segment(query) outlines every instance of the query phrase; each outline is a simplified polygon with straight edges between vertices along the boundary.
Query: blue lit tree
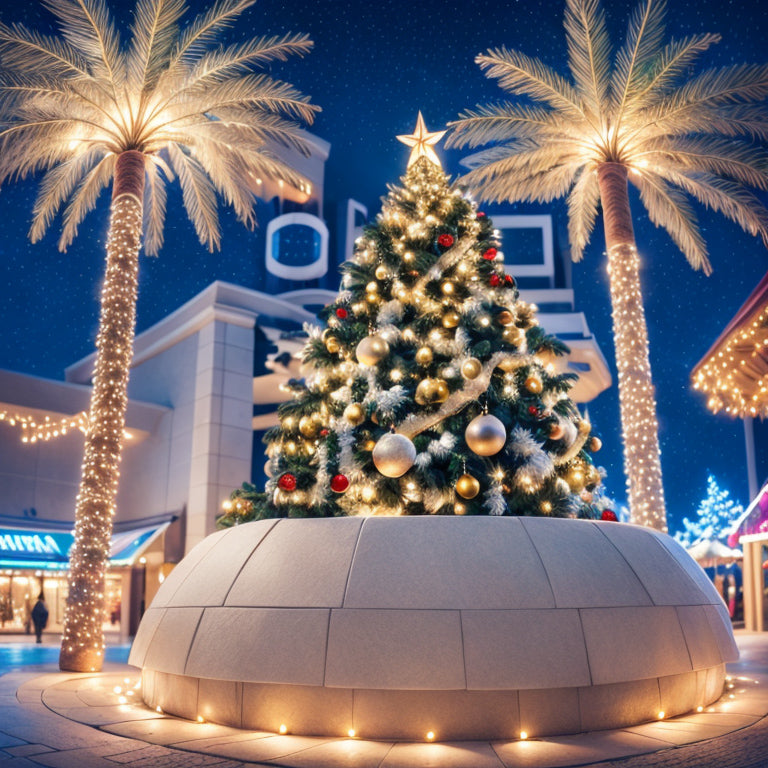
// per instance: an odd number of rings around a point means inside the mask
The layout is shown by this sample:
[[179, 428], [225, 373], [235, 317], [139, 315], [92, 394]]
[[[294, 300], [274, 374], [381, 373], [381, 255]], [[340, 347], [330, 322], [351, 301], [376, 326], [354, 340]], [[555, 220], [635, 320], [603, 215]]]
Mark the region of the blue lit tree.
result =
[[704, 539], [722, 539], [727, 533], [732, 524], [743, 512], [743, 506], [739, 503], [730, 498], [730, 492], [725, 489], [721, 489], [714, 476], [710, 474], [707, 480], [707, 493], [705, 498], [701, 501], [697, 510], [697, 518], [692, 521], [687, 518], [683, 519], [684, 530], [680, 530], [675, 533], [675, 539], [683, 546], [687, 548]]

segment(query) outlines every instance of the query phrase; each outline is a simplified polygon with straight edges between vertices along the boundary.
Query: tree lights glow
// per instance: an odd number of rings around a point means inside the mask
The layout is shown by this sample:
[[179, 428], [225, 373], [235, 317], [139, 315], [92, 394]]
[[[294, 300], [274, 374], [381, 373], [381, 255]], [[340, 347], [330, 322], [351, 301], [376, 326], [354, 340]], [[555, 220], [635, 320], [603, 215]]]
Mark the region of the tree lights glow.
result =
[[[71, 244], [85, 215], [96, 206], [100, 193], [112, 182], [112, 205], [92, 396], [87, 422], [86, 435], [80, 487], [75, 511], [75, 543], [71, 553], [69, 587], [60, 660], [61, 669], [86, 672], [102, 669], [104, 584], [115, 505], [134, 332], [139, 248], [156, 255], [162, 246], [168, 182], [178, 177], [186, 209], [202, 244], [213, 250], [221, 240], [215, 197], [220, 193], [244, 225], [253, 227], [255, 195], [261, 192], [264, 178], [290, 185], [296, 199], [306, 199], [310, 184], [266, 148], [269, 139], [310, 154], [298, 122], [311, 122], [317, 107], [290, 85], [253, 71], [312, 48], [306, 35], [256, 38], [224, 48], [215, 41], [255, 0], [221, 0], [182, 29], [178, 25], [188, 8], [182, 0], [138, 0], [133, 17], [130, 44], [124, 47], [104, 0], [50, 0], [46, 5], [60, 23], [60, 38], [42, 36], [19, 25], [0, 25], [0, 183], [44, 171], [29, 238], [39, 241], [63, 207], [60, 250]], [[35, 429], [34, 438], [53, 436], [57, 430], [23, 421], [22, 428]]]
[[[636, 247], [631, 225], [627, 179], [636, 187], [652, 222], [665, 229], [693, 267], [711, 273], [706, 246], [687, 196], [726, 216], [768, 245], [768, 211], [748, 188], [767, 189], [766, 154], [758, 139], [768, 133], [768, 66], [731, 65], [693, 73], [692, 63], [720, 38], [713, 34], [690, 35], [663, 45], [664, 3], [660, 0], [644, 0], [630, 19], [625, 43], [613, 54], [602, 9], [597, 0], [566, 0], [565, 24], [571, 79], [521, 52], [500, 47], [475, 59], [500, 86], [524, 101], [477, 107], [454, 122], [448, 145], [476, 147], [490, 142], [493, 146], [467, 159], [471, 171], [463, 178], [482, 199], [547, 201], [567, 195], [571, 254], [578, 262], [589, 242], [601, 203], [609, 262], [625, 456], [632, 521], [662, 529], [666, 528], [653, 389], [650, 375], [646, 326], [642, 311]], [[717, 394], [711, 399], [712, 407], [725, 400]]]
[[[74, 542], [70, 555], [69, 591], [66, 606], [60, 660], [61, 669], [99, 671], [103, 658], [104, 587], [118, 484], [127, 397], [127, 388], [135, 329], [135, 311], [138, 281], [138, 257], [141, 244], [142, 214], [141, 200], [132, 194], [122, 194], [113, 200], [107, 248], [107, 269], [101, 297], [101, 309], [93, 387], [79, 493], [76, 500]], [[140, 166], [135, 182], [143, 185], [143, 170]]]
[[594, 516], [589, 501], [579, 494], [601, 482], [589, 453], [591, 427], [568, 396], [570, 376], [556, 373], [551, 361], [567, 348], [538, 325], [534, 307], [520, 299], [513, 276], [506, 273], [493, 224], [443, 173], [431, 144], [422, 116], [409, 140], [412, 161], [399, 187], [392, 186], [376, 221], [358, 240], [353, 258], [344, 265], [340, 294], [321, 314], [326, 329], [311, 328], [303, 354], [307, 379], [287, 386], [293, 398], [279, 407], [280, 424], [266, 434], [270, 476], [263, 492], [246, 483], [227, 501], [218, 524], [228, 526], [263, 517], [326, 517], [348, 515], [511, 515]]

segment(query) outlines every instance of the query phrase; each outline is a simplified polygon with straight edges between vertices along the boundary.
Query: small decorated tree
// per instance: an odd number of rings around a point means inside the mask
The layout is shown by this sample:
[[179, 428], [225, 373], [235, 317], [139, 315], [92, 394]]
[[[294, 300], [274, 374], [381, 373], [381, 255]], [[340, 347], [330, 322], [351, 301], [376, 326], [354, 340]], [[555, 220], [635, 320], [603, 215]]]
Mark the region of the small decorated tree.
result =
[[707, 477], [707, 490], [705, 498], [700, 502], [694, 520], [683, 518], [683, 529], [676, 532], [674, 538], [683, 546], [687, 548], [703, 540], [724, 540], [732, 525], [743, 512], [743, 506], [731, 498], [729, 490], [721, 488], [712, 474]]
[[279, 407], [280, 424], [266, 435], [271, 476], [262, 493], [248, 483], [233, 493], [220, 526], [268, 517], [319, 517], [364, 514], [418, 515], [425, 514], [599, 516], [588, 501], [600, 477], [588, 454], [601, 446], [568, 394], [573, 374], [556, 373], [554, 361], [568, 349], [538, 325], [534, 307], [520, 299], [514, 279], [505, 269], [492, 223], [446, 176], [432, 147], [444, 132], [428, 133], [420, 114], [415, 134], [399, 138], [414, 148], [401, 187], [391, 187], [375, 224], [358, 240], [353, 258], [344, 265], [340, 294], [321, 314], [326, 329], [312, 328], [303, 354], [306, 380], [291, 382], [292, 399]]

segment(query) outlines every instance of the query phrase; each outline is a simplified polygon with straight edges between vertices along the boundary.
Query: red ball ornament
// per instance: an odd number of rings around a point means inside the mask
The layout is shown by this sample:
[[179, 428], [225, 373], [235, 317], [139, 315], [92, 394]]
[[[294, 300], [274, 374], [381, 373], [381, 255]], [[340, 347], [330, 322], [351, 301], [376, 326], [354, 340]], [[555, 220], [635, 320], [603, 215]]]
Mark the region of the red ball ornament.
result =
[[319, 433], [321, 437], [327, 437], [329, 433], [329, 430], [326, 428], [322, 428]]
[[617, 522], [618, 520], [617, 516], [614, 511], [609, 509], [605, 509], [601, 515], [601, 520], [606, 521], [610, 521]]
[[539, 417], [541, 414], [539, 409], [537, 405], [532, 405], [528, 407], [528, 414], [534, 417]]
[[345, 319], [347, 318], [349, 313], [348, 312], [344, 307], [341, 307], [337, 308], [335, 313], [338, 318], [341, 319]]
[[349, 479], [345, 475], [341, 474], [337, 474], [332, 477], [330, 482], [330, 486], [332, 490], [336, 493], [344, 493], [348, 488], [350, 484]]
[[499, 275], [494, 273], [490, 277], [489, 282], [492, 287], [496, 287], [500, 284], [501, 280], [500, 276]]
[[514, 279], [511, 275], [507, 274], [506, 276], [505, 274], [505, 283], [510, 286], [514, 287], [515, 283]]
[[477, 218], [485, 218], [486, 216], [485, 212], [479, 211], [476, 213]]
[[483, 254], [483, 258], [487, 260], [491, 260], [495, 259], [498, 252], [496, 248], [490, 246]]
[[440, 246], [444, 248], [450, 248], [454, 243], [454, 238], [451, 234], [444, 233], [438, 237], [437, 241]]
[[297, 481], [295, 475], [288, 473], [284, 473], [278, 480], [278, 484], [279, 488], [285, 491], [292, 491], [296, 489]]

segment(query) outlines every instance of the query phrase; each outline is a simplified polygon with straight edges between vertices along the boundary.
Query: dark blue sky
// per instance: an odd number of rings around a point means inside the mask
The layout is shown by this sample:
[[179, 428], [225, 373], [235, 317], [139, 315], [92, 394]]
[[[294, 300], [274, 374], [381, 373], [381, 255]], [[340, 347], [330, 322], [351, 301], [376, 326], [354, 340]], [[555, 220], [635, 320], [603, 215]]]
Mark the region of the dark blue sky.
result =
[[[324, 109], [311, 130], [333, 145], [326, 170], [326, 200], [330, 203], [352, 196], [375, 212], [388, 182], [395, 182], [405, 168], [407, 150], [393, 137], [411, 131], [420, 108], [431, 131], [438, 129], [465, 108], [504, 97], [493, 82], [485, 79], [473, 61], [475, 54], [500, 45], [517, 48], [564, 71], [563, 2], [425, 0], [368, 2], [299, 0], [261, 0], [243, 16], [238, 32], [242, 35], [303, 31], [316, 41], [311, 56], [274, 67], [274, 74], [295, 84]], [[692, 271], [666, 235], [651, 225], [635, 199], [634, 208], [638, 246], [644, 262], [642, 275], [659, 412], [663, 470], [670, 524], [694, 513], [710, 472], [744, 504], [748, 501], [741, 422], [707, 413], [703, 398], [690, 390], [689, 373], [768, 268], [768, 250], [719, 216], [699, 212], [715, 272], [710, 278]], [[100, 210], [87, 217], [77, 242], [64, 256], [56, 251], [54, 234], [33, 247], [25, 240], [36, 185], [25, 182], [5, 187], [0, 194], [3, 228], [0, 234], [0, 367], [61, 379], [64, 367], [92, 351], [96, 332], [106, 218]], [[198, 245], [180, 209], [180, 199], [171, 194], [165, 248], [158, 259], [142, 258], [137, 329], [145, 329], [217, 278], [250, 285], [253, 269], [248, 234], [225, 212], [222, 253], [211, 255]], [[768, 36], [768, 3], [713, 0], [686, 2], [672, 0], [668, 12], [668, 35], [679, 37], [696, 32], [719, 32], [724, 39], [701, 60], [707, 65], [765, 61]], [[602, 231], [598, 226], [584, 260], [572, 269], [577, 302], [613, 367], [612, 335]], [[598, 458], [608, 471], [607, 489], [617, 498], [625, 496], [617, 393], [615, 387], [589, 405], [590, 416], [605, 441]], [[50, 15], [32, 0], [24, 4], [2, 3], [0, 18], [7, 22], [23, 21], [35, 27], [49, 24]], [[608, 0], [604, 2], [615, 41], [622, 38], [633, 1]], [[121, 20], [128, 21], [132, 2], [113, 0], [110, 5]], [[441, 152], [447, 171], [458, 172], [459, 151]], [[550, 206], [562, 227], [565, 221], [562, 205]], [[193, 10], [207, 5], [193, 0]]]

